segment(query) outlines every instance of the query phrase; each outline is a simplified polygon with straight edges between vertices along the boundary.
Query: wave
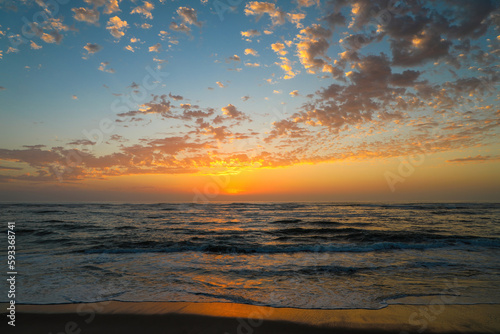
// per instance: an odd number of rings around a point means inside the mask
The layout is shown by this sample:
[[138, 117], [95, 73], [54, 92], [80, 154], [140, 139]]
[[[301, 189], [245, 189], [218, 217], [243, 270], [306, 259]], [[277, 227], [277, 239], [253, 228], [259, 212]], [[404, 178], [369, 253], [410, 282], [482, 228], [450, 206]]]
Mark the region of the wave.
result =
[[423, 243], [417, 243], [411, 244], [403, 242], [380, 242], [369, 244], [341, 244], [319, 245], [301, 245], [299, 246], [291, 244], [275, 246], [267, 245], [215, 244], [196, 245], [190, 242], [174, 243], [170, 244], [163, 242], [156, 242], [150, 241], [144, 242], [124, 243], [118, 244], [114, 247], [108, 247], [96, 246], [89, 249], [81, 249], [74, 251], [80, 253], [171, 253], [194, 252], [228, 254], [254, 254], [264, 253], [268, 254], [291, 253], [358, 253], [388, 251], [405, 250], [423, 250], [441, 248], [466, 248], [472, 246], [482, 248], [500, 248], [500, 240], [471, 240], [466, 243], [462, 243], [458, 242], [454, 243], [445, 242]]

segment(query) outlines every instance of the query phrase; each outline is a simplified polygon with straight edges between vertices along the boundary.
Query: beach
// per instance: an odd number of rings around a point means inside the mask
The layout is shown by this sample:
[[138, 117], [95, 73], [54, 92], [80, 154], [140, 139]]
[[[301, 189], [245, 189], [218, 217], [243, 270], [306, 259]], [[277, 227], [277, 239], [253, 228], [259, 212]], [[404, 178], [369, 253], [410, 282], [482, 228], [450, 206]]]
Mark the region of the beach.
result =
[[134, 205], [86, 204], [14, 204], [2, 206], [7, 218], [18, 218], [15, 229], [19, 250], [16, 254], [15, 296], [0, 299], [4, 313], [9, 302], [16, 301], [15, 328], [7, 324], [9, 318], [4, 315], [2, 326], [15, 333], [234, 333], [238, 334], [277, 333], [500, 333], [499, 282], [500, 255], [499, 204], [424, 204], [246, 203], [192, 205], [159, 203]]
[[[331, 333], [500, 333], [500, 305], [494, 304], [472, 305], [392, 305], [379, 310], [353, 309], [319, 310], [287, 308], [277, 308], [231, 303], [144, 302], [118, 302], [113, 301], [97, 303], [40, 305], [21, 305], [17, 307], [15, 331], [10, 332], [24, 333], [186, 333]], [[2, 310], [8, 305], [2, 304]]]

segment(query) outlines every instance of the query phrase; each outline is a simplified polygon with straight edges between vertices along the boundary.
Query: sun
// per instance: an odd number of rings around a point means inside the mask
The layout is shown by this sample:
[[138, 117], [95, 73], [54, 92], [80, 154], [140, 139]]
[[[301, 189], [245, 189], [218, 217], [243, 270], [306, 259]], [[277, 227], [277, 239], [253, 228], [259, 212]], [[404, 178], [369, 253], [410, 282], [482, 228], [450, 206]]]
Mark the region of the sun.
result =
[[228, 188], [224, 191], [228, 194], [234, 195], [239, 194], [243, 192], [243, 190], [238, 188]]

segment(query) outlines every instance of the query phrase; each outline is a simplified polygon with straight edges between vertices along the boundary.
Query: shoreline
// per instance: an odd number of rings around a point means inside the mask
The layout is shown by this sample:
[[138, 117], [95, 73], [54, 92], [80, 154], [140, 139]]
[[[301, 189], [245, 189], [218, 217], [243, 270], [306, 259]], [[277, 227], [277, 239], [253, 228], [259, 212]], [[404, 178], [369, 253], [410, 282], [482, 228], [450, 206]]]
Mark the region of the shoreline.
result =
[[[379, 309], [336, 309], [332, 310], [314, 309], [278, 308], [231, 303], [155, 302], [128, 302], [108, 301], [110, 302], [40, 305], [16, 305], [16, 322], [15, 333], [109, 333], [113, 332], [134, 333], [146, 331], [154, 333], [236, 333], [246, 334], [261, 333], [330, 333], [334, 332], [351, 333], [398, 333], [402, 332], [415, 333], [500, 333], [500, 304], [478, 304], [470, 305], [438, 304], [414, 305], [392, 305]], [[5, 310], [8, 304], [1, 303], [4, 324], [6, 324]]]

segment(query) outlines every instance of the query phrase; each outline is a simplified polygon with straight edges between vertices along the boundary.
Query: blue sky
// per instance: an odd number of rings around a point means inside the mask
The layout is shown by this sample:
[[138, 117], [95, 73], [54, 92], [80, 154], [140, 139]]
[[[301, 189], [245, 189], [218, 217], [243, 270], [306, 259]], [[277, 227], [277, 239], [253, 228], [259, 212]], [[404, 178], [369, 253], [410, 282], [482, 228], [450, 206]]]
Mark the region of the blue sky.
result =
[[[464, 179], [471, 171], [454, 167], [466, 164], [486, 168], [476, 186], [478, 193], [482, 185], [500, 182], [492, 172], [498, 165], [498, 59], [500, 38], [498, 1], [357, 1], [339, 0], [253, 1], [223, 0], [207, 1], [52, 0], [20, 1], [0, 0], [0, 114], [0, 180], [6, 189], [55, 187], [77, 189], [100, 179], [102, 189], [108, 180], [122, 178], [126, 188], [128, 178], [143, 175], [183, 178], [223, 173], [236, 175], [264, 168], [277, 169], [276, 178], [284, 177], [283, 169], [305, 164], [313, 166], [351, 161], [377, 166], [369, 172], [374, 182], [387, 179], [385, 171], [396, 168], [402, 157], [424, 152], [432, 163], [421, 168], [423, 180], [435, 170]], [[307, 173], [318, 173], [319, 180], [326, 174], [324, 167], [310, 167]], [[358, 177], [353, 175], [353, 189], [363, 189]], [[257, 197], [264, 185], [246, 191]], [[297, 177], [297, 190], [307, 186]], [[188, 189], [175, 191], [185, 194], [192, 192], [190, 180]]]

